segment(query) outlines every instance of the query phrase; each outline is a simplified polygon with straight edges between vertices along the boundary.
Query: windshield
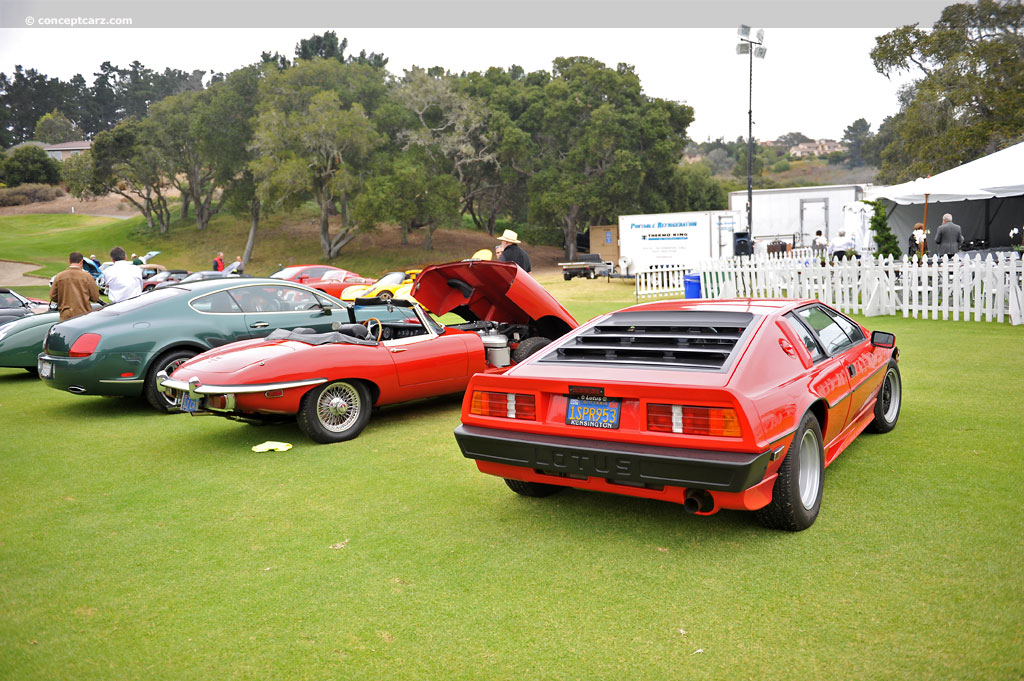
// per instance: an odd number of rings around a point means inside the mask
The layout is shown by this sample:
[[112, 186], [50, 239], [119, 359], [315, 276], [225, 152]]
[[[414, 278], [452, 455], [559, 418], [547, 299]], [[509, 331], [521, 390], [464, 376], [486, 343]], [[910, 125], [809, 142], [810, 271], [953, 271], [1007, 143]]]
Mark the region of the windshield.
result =
[[181, 283], [191, 283], [211, 278], [215, 278], [222, 276], [220, 272], [207, 271], [202, 272], [197, 272], [190, 275], [181, 280]]
[[302, 269], [301, 267], [288, 267], [279, 270], [270, 275], [271, 278], [286, 279], [291, 279], [297, 275]]
[[10, 291], [0, 292], [0, 308], [17, 308], [23, 306], [23, 302], [17, 295]]
[[402, 283], [406, 279], [406, 274], [403, 272], [392, 272], [385, 275], [378, 280], [374, 285], [381, 286], [388, 286]]

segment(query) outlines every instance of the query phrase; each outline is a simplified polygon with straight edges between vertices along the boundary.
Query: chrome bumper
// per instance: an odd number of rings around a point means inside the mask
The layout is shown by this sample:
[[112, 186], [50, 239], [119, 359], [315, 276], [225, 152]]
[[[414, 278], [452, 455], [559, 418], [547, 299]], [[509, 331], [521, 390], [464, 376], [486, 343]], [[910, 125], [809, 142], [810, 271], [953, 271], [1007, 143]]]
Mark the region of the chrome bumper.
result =
[[235, 395], [258, 393], [302, 387], [313, 386], [327, 382], [327, 378], [320, 378], [265, 384], [243, 385], [203, 385], [196, 376], [184, 381], [170, 378], [165, 371], [159, 371], [156, 378], [156, 385], [159, 392], [171, 396], [177, 393], [187, 394], [191, 398], [198, 401], [204, 397], [213, 395], [225, 397], [225, 404], [222, 408], [212, 409], [208, 406], [203, 408], [213, 411], [231, 412], [235, 408]]

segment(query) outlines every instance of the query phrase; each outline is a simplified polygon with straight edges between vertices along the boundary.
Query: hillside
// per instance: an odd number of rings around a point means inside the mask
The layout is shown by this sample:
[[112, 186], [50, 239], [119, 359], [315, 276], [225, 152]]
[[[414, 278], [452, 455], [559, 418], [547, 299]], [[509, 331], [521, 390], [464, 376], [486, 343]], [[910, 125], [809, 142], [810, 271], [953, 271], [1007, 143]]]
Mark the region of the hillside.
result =
[[[843, 184], [873, 184], [879, 169], [869, 166], [849, 168], [844, 165], [829, 165], [825, 160], [811, 159], [790, 161], [790, 168], [784, 171], [776, 172], [766, 168], [761, 176], [754, 178], [754, 189]], [[738, 177], [729, 173], [713, 176], [726, 186], [728, 191], [736, 191], [746, 188], [746, 176]]]
[[[163, 251], [154, 261], [164, 265], [195, 270], [209, 269], [216, 253], [222, 250], [229, 261], [244, 251], [250, 221], [223, 213], [215, 217], [206, 231], [198, 232], [193, 220], [175, 221], [166, 236], [149, 229], [141, 216], [117, 196], [85, 202], [66, 196], [50, 202], [0, 209], [0, 259], [36, 263], [41, 268], [31, 274], [47, 278], [64, 267], [70, 249], [104, 257], [111, 247], [119, 244], [129, 252]], [[479, 249], [493, 249], [497, 239], [482, 232], [458, 229], [435, 231], [433, 251], [423, 249], [424, 232], [411, 233], [408, 244], [402, 245], [398, 227], [386, 226], [359, 234], [334, 261], [326, 261], [320, 248], [315, 207], [309, 205], [293, 213], [270, 215], [262, 221], [247, 274], [268, 275], [282, 265], [323, 262], [375, 277], [387, 271], [420, 268], [430, 264], [467, 258]], [[532, 260], [535, 272], [553, 271], [563, 256], [560, 247], [524, 245]], [[117, 217], [117, 221], [100, 221], [88, 216]]]

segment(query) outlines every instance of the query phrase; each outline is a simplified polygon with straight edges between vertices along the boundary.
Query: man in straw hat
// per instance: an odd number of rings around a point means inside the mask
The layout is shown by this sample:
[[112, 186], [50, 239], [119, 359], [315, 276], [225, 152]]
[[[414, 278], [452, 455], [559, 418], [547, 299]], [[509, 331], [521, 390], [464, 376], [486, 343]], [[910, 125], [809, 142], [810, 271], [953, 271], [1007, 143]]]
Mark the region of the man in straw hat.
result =
[[506, 229], [498, 238], [499, 242], [495, 249], [495, 253], [498, 257], [498, 261], [510, 262], [514, 262], [527, 272], [531, 272], [531, 264], [529, 256], [519, 245], [521, 243], [516, 232], [511, 230]]

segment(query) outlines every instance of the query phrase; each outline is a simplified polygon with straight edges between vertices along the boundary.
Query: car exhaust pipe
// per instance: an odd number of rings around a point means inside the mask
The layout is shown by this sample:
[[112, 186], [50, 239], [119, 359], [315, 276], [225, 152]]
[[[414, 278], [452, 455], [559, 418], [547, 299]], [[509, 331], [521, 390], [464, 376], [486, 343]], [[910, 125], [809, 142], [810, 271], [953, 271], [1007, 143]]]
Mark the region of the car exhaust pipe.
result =
[[699, 489], [688, 489], [685, 495], [683, 507], [685, 511], [692, 514], [701, 513], [710, 513], [714, 508], [714, 500], [711, 494], [707, 490]]
[[67, 389], [72, 393], [77, 394], [84, 394], [86, 391], [86, 389], [80, 386], [71, 386]]

